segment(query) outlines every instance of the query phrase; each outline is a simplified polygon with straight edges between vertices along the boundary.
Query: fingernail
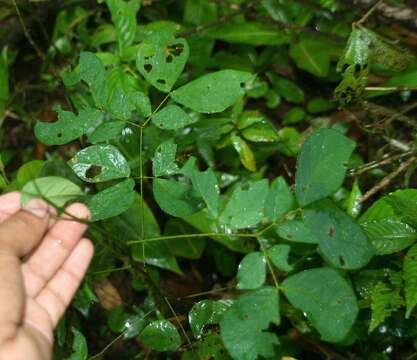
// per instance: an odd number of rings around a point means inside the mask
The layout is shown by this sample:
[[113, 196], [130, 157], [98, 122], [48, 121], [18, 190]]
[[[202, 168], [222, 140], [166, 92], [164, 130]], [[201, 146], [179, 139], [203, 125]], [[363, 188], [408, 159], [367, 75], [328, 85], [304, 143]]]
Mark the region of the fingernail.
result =
[[27, 211], [40, 218], [44, 218], [48, 212], [48, 208], [49, 208], [48, 204], [42, 200], [38, 199], [31, 199], [27, 204], [23, 206], [23, 209]]

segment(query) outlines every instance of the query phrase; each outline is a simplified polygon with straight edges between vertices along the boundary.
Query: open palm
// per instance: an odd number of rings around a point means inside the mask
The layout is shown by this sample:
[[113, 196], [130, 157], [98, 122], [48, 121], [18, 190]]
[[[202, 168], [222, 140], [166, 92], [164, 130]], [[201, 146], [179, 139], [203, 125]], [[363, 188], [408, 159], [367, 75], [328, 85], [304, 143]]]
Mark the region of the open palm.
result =
[[65, 215], [57, 220], [55, 210], [42, 200], [34, 199], [21, 209], [19, 193], [15, 192], [0, 197], [0, 359], [17, 360], [43, 360], [50, 359], [53, 339], [53, 330], [69, 304], [85, 273], [93, 254], [93, 247], [90, 241], [82, 238], [87, 226], [74, 218], [87, 219], [89, 215], [88, 209], [83, 204], [74, 204], [68, 207]]

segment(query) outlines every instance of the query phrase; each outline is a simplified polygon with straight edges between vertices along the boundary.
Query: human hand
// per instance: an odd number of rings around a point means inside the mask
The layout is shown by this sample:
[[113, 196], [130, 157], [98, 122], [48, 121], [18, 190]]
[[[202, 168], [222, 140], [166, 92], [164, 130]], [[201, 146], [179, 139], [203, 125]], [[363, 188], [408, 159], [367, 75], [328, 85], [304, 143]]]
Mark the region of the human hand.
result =
[[59, 320], [65, 311], [84, 276], [93, 254], [93, 247], [90, 241], [81, 237], [88, 226], [74, 219], [89, 219], [89, 210], [83, 204], [73, 204], [66, 209], [66, 215], [57, 220], [55, 209], [42, 200], [33, 199], [22, 208], [19, 193], [15, 192], [0, 196], [0, 360], [50, 360], [53, 340], [53, 331]]

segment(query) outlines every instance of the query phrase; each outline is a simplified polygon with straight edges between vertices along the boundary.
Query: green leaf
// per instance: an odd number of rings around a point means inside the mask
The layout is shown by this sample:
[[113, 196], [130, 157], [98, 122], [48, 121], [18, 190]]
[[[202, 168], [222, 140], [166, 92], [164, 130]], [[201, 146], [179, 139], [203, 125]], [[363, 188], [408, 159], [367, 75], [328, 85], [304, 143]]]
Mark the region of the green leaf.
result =
[[153, 180], [153, 193], [156, 201], [162, 210], [168, 214], [178, 217], [185, 217], [199, 211], [201, 202], [194, 197], [192, 193], [192, 187], [188, 184], [172, 180], [158, 179]]
[[162, 92], [170, 92], [172, 88], [181, 74], [189, 57], [189, 46], [185, 39], [181, 38], [175, 38], [170, 32], [164, 31], [152, 32], [141, 44], [137, 56], [136, 63], [139, 71], [149, 83]]
[[143, 344], [145, 346], [153, 350], [160, 352], [173, 351], [177, 350], [181, 343], [181, 338], [175, 326], [170, 322], [166, 320], [157, 320], [147, 325], [140, 335], [139, 339]]
[[310, 38], [305, 38], [300, 41], [292, 43], [291, 44], [289, 53], [291, 57], [295, 62], [298, 67], [309, 72], [314, 75], [320, 77], [326, 77], [329, 71], [330, 65], [330, 59], [328, 50], [324, 45], [323, 47], [323, 43], [320, 39]]
[[[190, 259], [198, 259], [201, 257], [204, 250], [206, 246], [206, 238], [196, 237], [183, 237], [177, 239], [173, 238], [166, 241], [166, 242], [172, 253], [176, 256], [185, 258]], [[183, 222], [176, 219], [172, 219], [167, 222], [165, 227], [164, 236], [174, 236], [191, 234], [195, 233], [195, 229], [187, 224]]]
[[195, 122], [195, 120], [186, 113], [183, 109], [176, 105], [168, 105], [158, 112], [152, 117], [152, 121], [154, 125], [162, 129], [167, 130], [177, 130], [185, 127]]
[[413, 310], [417, 304], [417, 245], [414, 245], [407, 253], [405, 257], [404, 256], [403, 268], [404, 290], [406, 306], [406, 318], [409, 318]]
[[278, 135], [277, 131], [271, 124], [264, 120], [263, 121], [255, 124], [242, 130], [242, 136], [247, 140], [254, 142], [275, 142], [280, 139]]
[[128, 179], [117, 184], [105, 189], [98, 193], [88, 200], [87, 205], [91, 212], [92, 216], [91, 220], [96, 221], [105, 219], [119, 215], [130, 208], [134, 202], [135, 198], [135, 192], [133, 191], [135, 184], [134, 180]]
[[253, 153], [251, 148], [248, 143], [239, 136], [233, 133], [232, 133], [230, 137], [230, 139], [234, 148], [239, 155], [241, 163], [245, 166], [244, 167], [250, 171], [256, 171], [256, 161]]
[[43, 198], [50, 202], [57, 207], [62, 207], [69, 201], [84, 195], [83, 191], [75, 184], [65, 178], [53, 176], [49, 176], [36, 179], [28, 183], [23, 187], [21, 200], [23, 204], [27, 203], [31, 198], [37, 198], [35, 197]]
[[88, 354], [87, 342], [83, 334], [74, 327], [71, 328], [71, 329], [74, 335], [72, 347], [72, 354], [64, 360], [87, 360]]
[[193, 334], [195, 338], [199, 339], [203, 335], [204, 327], [207, 325], [213, 325], [218, 324], [221, 320], [222, 316], [229, 306], [229, 304], [225, 301], [203, 300], [194, 304], [190, 312], [188, 317], [191, 329]]
[[289, 41], [289, 36], [277, 27], [275, 26], [262, 23], [252, 22], [246, 22], [240, 23], [226, 23], [209, 30], [205, 35], [209, 38], [220, 40], [231, 43], [246, 44], [257, 46], [268, 45], [281, 45]]
[[65, 111], [58, 107], [56, 111], [58, 114], [58, 121], [51, 123], [38, 121], [36, 124], [34, 129], [35, 135], [41, 142], [47, 145], [62, 145], [79, 138], [83, 135], [95, 128], [99, 124], [103, 117], [103, 113], [95, 109], [89, 108], [80, 111], [78, 116], [71, 112]]
[[193, 187], [196, 192], [204, 201], [210, 213], [213, 217], [217, 218], [219, 211], [220, 193], [217, 178], [213, 170], [210, 168], [205, 171], [201, 172], [195, 169], [191, 172], [190, 177]]
[[217, 18], [217, 4], [209, 1], [211, 0], [186, 0], [185, 4], [184, 13], [184, 22], [190, 24], [195, 25], [199, 25], [213, 21]]
[[386, 219], [370, 221], [361, 224], [362, 228], [371, 242], [375, 250], [375, 255], [386, 255], [395, 253], [403, 250], [413, 244], [417, 239], [417, 231], [409, 225], [398, 220], [387, 218]]
[[258, 252], [253, 252], [246, 255], [242, 260], [239, 265], [237, 276], [237, 289], [255, 289], [260, 287], [264, 284], [266, 276], [266, 262], [264, 257], [262, 253]]
[[246, 83], [252, 79], [253, 75], [247, 72], [234, 70], [222, 70], [216, 72], [207, 74], [187, 84], [172, 92], [171, 96], [174, 101], [191, 109], [197, 112], [204, 113], [214, 113], [223, 111], [235, 103], [245, 92], [244, 88]]
[[276, 220], [289, 211], [295, 208], [295, 200], [291, 190], [284, 178], [280, 176], [274, 180], [271, 184], [270, 188], [265, 204], [265, 210], [264, 208], [265, 215], [269, 220], [274, 221]]
[[174, 174], [178, 172], [178, 167], [176, 163], [175, 164], [177, 146], [178, 145], [174, 144], [172, 139], [171, 139], [159, 145], [155, 152], [154, 156], [152, 160], [152, 169], [154, 177], [162, 176], [166, 176]]
[[279, 244], [273, 246], [267, 250], [267, 255], [274, 265], [280, 270], [285, 272], [289, 272], [293, 270], [293, 266], [288, 263], [288, 258], [291, 247], [288, 245], [283, 244]]
[[[136, 195], [133, 205], [125, 212], [118, 216], [106, 220], [102, 225], [106, 227], [106, 232], [113, 236], [113, 238], [123, 246], [126, 246], [126, 242], [131, 241], [146, 240], [146, 239], [160, 236], [160, 230], [157, 222], [146, 202]], [[165, 241], [152, 241], [132, 245], [131, 253], [134, 260], [142, 262], [181, 274], [181, 270], [179, 268], [176, 260], [172, 252]]]
[[106, 71], [104, 66], [100, 59], [94, 54], [90, 52], [81, 52], [80, 57], [80, 77], [89, 87], [96, 105], [100, 109], [105, 109], [107, 104], [108, 90], [107, 84]]
[[407, 198], [402, 196], [399, 196], [394, 193], [389, 196], [388, 199], [390, 201], [393, 208], [397, 216], [401, 217], [401, 220], [409, 224], [414, 227], [417, 227], [417, 199], [411, 197]]
[[296, 185], [296, 194], [298, 202], [302, 206], [306, 205], [329, 196], [338, 190], [343, 183], [346, 172], [346, 165], [355, 147], [355, 143], [337, 131], [332, 129], [322, 129], [317, 131], [306, 140], [301, 150], [297, 160]]
[[20, 189], [29, 182], [29, 181], [34, 180], [38, 177], [45, 163], [45, 161], [39, 160], [32, 160], [22, 165], [19, 169], [16, 176], [16, 184], [19, 189]]
[[330, 110], [334, 109], [335, 106], [333, 102], [326, 98], [322, 98], [321, 97], [317, 98], [314, 98], [309, 101], [307, 105], [307, 111], [312, 114], [318, 114], [330, 111]]
[[344, 204], [344, 208], [346, 208], [347, 213], [354, 218], [357, 218], [360, 212], [362, 207], [360, 201], [359, 203], [359, 199], [363, 196], [361, 190], [359, 186], [359, 183], [357, 178], [355, 178], [355, 180], [353, 184], [352, 189], [349, 195]]
[[9, 99], [9, 74], [7, 56], [7, 47], [0, 52], [0, 121], [3, 117], [6, 109], [6, 105]]
[[288, 220], [283, 223], [274, 227], [275, 231], [280, 237], [289, 241], [295, 242], [317, 244], [319, 241], [315, 236], [305, 224], [303, 221], [293, 220]]
[[277, 336], [273, 333], [265, 331], [271, 322], [279, 325], [280, 320], [278, 291], [274, 288], [270, 287], [263, 287], [263, 288], [250, 292], [239, 297], [225, 313], [220, 324], [220, 329], [221, 337], [226, 348], [230, 354], [234, 359], [245, 360], [255, 360], [260, 356], [268, 358], [274, 356], [274, 346], [279, 344]]
[[374, 251], [372, 245], [358, 224], [348, 215], [329, 200], [322, 200], [307, 208], [304, 212], [304, 220], [306, 225], [318, 240], [320, 252], [326, 260], [336, 267], [344, 269], [357, 269], [366, 265], [370, 261]]
[[126, 123], [123, 121], [112, 121], [103, 123], [95, 129], [92, 133], [88, 135], [88, 141], [93, 144], [96, 144], [102, 142], [106, 142], [113, 139], [117, 137], [121, 134], [123, 129], [126, 127]]
[[300, 104], [304, 102], [304, 91], [294, 82], [286, 78], [277, 76], [273, 74], [268, 74], [272, 82], [275, 89], [279, 95], [283, 97], [287, 101], [293, 103]]
[[306, 114], [305, 110], [301, 107], [293, 107], [286, 113], [284, 118], [283, 119], [282, 123], [285, 125], [289, 125], [298, 123], [304, 120]]
[[264, 215], [263, 211], [265, 202], [268, 194], [268, 181], [264, 179], [264, 180], [250, 182], [244, 185], [241, 184], [235, 188], [228, 201], [220, 217], [220, 222], [229, 226], [232, 230], [235, 229], [249, 228], [255, 226], [263, 219]]
[[136, 19], [137, 13], [140, 8], [141, 0], [132, 0], [128, 1], [120, 0], [105, 0], [110, 10], [111, 16], [116, 29], [118, 38], [119, 48], [121, 52], [129, 46], [133, 44], [135, 38], [137, 27], [137, 23]]
[[336, 270], [329, 268], [315, 268], [317, 269], [306, 270], [285, 279], [282, 285], [284, 293], [292, 305], [304, 312], [313, 325], [319, 332], [323, 341], [334, 342], [340, 342], [344, 340], [352, 326], [358, 313], [358, 308], [355, 295], [351, 287], [341, 275]]
[[78, 177], [87, 182], [94, 183], [107, 181], [122, 178], [130, 177], [130, 169], [126, 160], [117, 148], [111, 145], [93, 145], [78, 152], [68, 163]]
[[402, 304], [402, 300], [400, 296], [398, 291], [393, 291], [389, 288], [383, 283], [379, 282], [372, 290], [371, 297], [371, 305], [372, 315], [371, 322], [369, 328], [369, 333], [371, 332], [387, 318], [391, 313], [399, 308]]

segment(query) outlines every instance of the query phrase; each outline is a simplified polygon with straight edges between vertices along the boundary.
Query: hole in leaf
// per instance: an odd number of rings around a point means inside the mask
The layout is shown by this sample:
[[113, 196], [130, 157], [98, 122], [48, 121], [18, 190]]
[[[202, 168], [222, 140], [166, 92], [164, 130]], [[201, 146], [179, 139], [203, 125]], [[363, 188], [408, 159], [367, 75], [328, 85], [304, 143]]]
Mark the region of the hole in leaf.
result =
[[149, 73], [152, 69], [153, 68], [151, 64], [145, 64], [144, 66], [144, 70]]
[[354, 69], [354, 75], [355, 77], [359, 77], [361, 71], [361, 67], [362, 68], [360, 64], [355, 64]]
[[58, 133], [57, 136], [59, 138], [60, 138], [64, 135], [62, 133]]
[[345, 72], [349, 67], [350, 66], [346, 63], [345, 63], [342, 68], [342, 72]]
[[164, 85], [166, 84], [166, 81], [163, 79], [159, 79], [158, 78], [157, 83]]
[[329, 237], [333, 237], [334, 235], [335, 230], [334, 229], [332, 226], [329, 226], [327, 233]]
[[184, 49], [184, 45], [180, 43], [176, 43], [178, 44], [169, 45], [167, 48], [167, 52], [174, 55], [175, 56], [180, 56]]
[[173, 57], [170, 53], [166, 58], [166, 61], [167, 63], [171, 63], [173, 61]]
[[102, 171], [102, 167], [100, 166], [95, 165], [91, 165], [86, 171], [85, 173], [85, 177], [89, 179], [92, 179], [100, 175]]
[[342, 265], [342, 267], [346, 265], [344, 264], [346, 264], [344, 259], [343, 256], [339, 256], [339, 263], [341, 267]]
[[241, 88], [245, 88], [246, 84], [243, 82], [241, 82], [240, 85]]

